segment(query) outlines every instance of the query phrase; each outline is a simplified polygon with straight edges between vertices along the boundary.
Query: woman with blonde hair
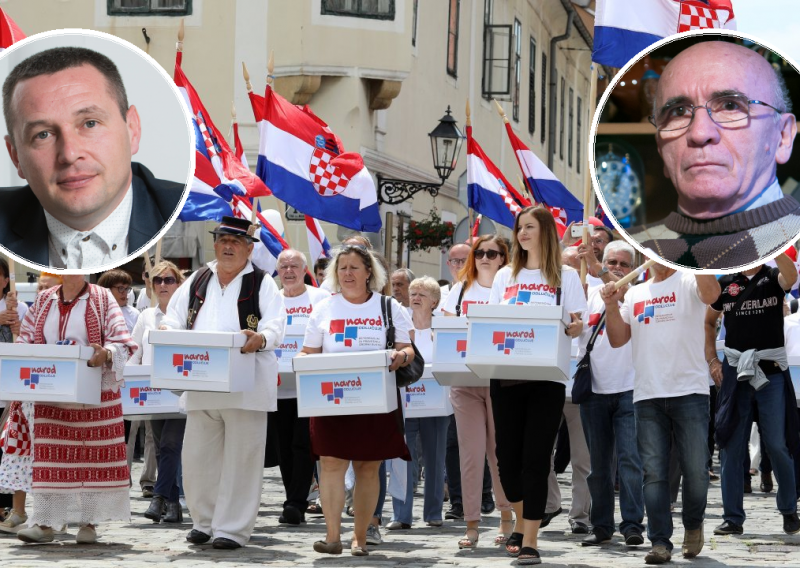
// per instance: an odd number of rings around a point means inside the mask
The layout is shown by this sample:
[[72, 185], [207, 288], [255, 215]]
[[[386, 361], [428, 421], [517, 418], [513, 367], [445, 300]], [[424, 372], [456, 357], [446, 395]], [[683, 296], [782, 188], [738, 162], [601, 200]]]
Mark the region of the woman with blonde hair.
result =
[[[473, 548], [478, 544], [485, 461], [489, 464], [498, 509], [501, 511], [500, 531], [494, 542], [498, 545], [504, 545], [513, 530], [512, 508], [504, 493], [499, 479], [496, 456], [493, 411], [488, 387], [461, 387], [453, 386], [450, 393], [457, 428], [463, 510], [467, 526], [465, 534], [458, 542], [459, 549]], [[488, 304], [493, 280], [498, 271], [508, 262], [509, 252], [505, 239], [497, 235], [484, 235], [474, 240], [465, 264], [458, 274], [460, 281], [454, 285], [448, 296], [443, 309], [446, 316], [465, 316], [471, 304]]]
[[[536, 380], [536, 368], [531, 368], [532, 379], [526, 381], [493, 379], [490, 387], [494, 415], [497, 459], [502, 486], [516, 513], [517, 527], [506, 545], [509, 555], [518, 556], [518, 565], [539, 564], [538, 533], [545, 510], [552, 453], [563, 411], [566, 381]], [[580, 318], [587, 309], [587, 304], [577, 271], [561, 264], [561, 251], [555, 222], [549, 210], [539, 207], [529, 207], [522, 210], [516, 218], [513, 233], [513, 250], [510, 265], [500, 270], [494, 278], [489, 304], [561, 305], [571, 315], [572, 321], [564, 332], [574, 338], [580, 334], [584, 326]]]

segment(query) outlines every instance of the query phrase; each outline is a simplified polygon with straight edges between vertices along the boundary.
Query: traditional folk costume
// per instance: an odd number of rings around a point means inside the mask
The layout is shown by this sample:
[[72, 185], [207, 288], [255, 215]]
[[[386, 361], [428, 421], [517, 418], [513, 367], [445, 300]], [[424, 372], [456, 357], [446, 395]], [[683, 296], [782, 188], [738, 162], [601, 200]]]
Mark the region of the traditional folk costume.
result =
[[102, 365], [101, 402], [99, 406], [62, 403], [35, 403], [34, 408], [34, 449], [32, 490], [35, 496], [33, 511], [29, 524], [56, 527], [70, 523], [84, 525], [107, 521], [128, 521], [130, 517], [129, 494], [129, 472], [126, 460], [123, 422], [120, 395], [124, 365], [136, 348], [130, 337], [122, 313], [107, 289], [88, 284], [76, 299], [68, 303], [60, 300], [60, 285], [38, 296], [22, 323], [18, 343], [51, 344], [65, 340], [73, 340], [79, 344], [100, 344], [111, 352], [111, 361]]

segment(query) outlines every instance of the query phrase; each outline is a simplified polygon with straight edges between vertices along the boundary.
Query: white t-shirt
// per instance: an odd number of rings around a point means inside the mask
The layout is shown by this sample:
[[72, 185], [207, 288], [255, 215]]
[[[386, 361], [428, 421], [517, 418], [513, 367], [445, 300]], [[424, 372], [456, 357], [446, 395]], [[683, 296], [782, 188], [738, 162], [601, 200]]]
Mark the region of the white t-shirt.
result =
[[[361, 304], [350, 303], [340, 294], [329, 297], [319, 303], [312, 313], [307, 326], [303, 345], [312, 348], [322, 347], [323, 353], [328, 353], [383, 350], [386, 344], [385, 325], [382, 314], [379, 294], [373, 293], [370, 299]], [[395, 300], [391, 298], [392, 317], [395, 330], [395, 342], [400, 343], [410, 343], [409, 332], [413, 327], [405, 309]]]
[[634, 389], [634, 402], [656, 398], [669, 398], [695, 394], [709, 395], [707, 364], [704, 357], [704, 346], [705, 336], [704, 325], [706, 306], [699, 297], [695, 275], [676, 272], [665, 280], [657, 283], [651, 280], [631, 288], [626, 294], [620, 309], [623, 321], [630, 325], [632, 349], [635, 372]]
[[[549, 285], [544, 279], [540, 270], [521, 269], [515, 280], [512, 276], [512, 270], [509, 265], [500, 269], [494, 279], [489, 300], [489, 304], [536, 305], [557, 305], [557, 290]], [[586, 299], [577, 271], [569, 267], [562, 266], [561, 305], [565, 307], [566, 312], [583, 314], [587, 309]]]
[[129, 333], [132, 331], [140, 315], [139, 311], [129, 305], [120, 306], [126, 324], [128, 328]]
[[[491, 288], [485, 287], [474, 281], [472, 285], [467, 289], [462, 298], [461, 305], [461, 317], [467, 315], [469, 304], [488, 304], [491, 291]], [[443, 308], [444, 311], [452, 314], [457, 314], [456, 307], [464, 283], [458, 282], [453, 287], [449, 293]]]
[[286, 297], [283, 290], [280, 291], [284, 299], [284, 304], [286, 308], [287, 320], [287, 325], [306, 325], [315, 305], [331, 295], [327, 290], [306, 286], [306, 291], [301, 295], [294, 297]]
[[[632, 347], [630, 341], [620, 348], [612, 348], [607, 338], [605, 328], [598, 335], [591, 354], [592, 376], [592, 391], [597, 394], [614, 394], [634, 390], [634, 369], [632, 355]], [[588, 313], [584, 323], [584, 330], [579, 338], [579, 359], [584, 356], [588, 342], [605, 308], [605, 304], [600, 294], [601, 287], [589, 288], [588, 307]]]
[[423, 329], [418, 329], [414, 328], [414, 343], [420, 353], [426, 364], [432, 363], [433, 357], [433, 341], [432, 330], [431, 328]]

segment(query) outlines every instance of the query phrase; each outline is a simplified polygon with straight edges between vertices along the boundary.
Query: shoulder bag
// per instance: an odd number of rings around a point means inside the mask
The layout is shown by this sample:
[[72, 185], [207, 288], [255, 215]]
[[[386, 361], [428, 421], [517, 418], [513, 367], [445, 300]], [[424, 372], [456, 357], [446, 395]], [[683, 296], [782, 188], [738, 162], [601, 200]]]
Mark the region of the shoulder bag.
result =
[[[414, 351], [414, 358], [407, 366], [399, 367], [395, 372], [396, 386], [399, 388], [408, 386], [416, 382], [421, 378], [424, 368], [424, 360], [412, 339], [411, 344]], [[394, 349], [395, 339], [395, 329], [393, 323], [391, 305], [391, 299], [385, 295], [381, 295], [381, 307], [382, 313], [386, 327], [386, 349]]]

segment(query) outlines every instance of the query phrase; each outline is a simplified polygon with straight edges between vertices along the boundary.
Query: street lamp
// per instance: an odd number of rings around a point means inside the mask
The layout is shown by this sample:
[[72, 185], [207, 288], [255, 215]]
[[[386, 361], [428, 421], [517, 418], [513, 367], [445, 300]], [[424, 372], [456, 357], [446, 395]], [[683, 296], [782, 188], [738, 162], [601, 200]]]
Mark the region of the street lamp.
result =
[[398, 204], [404, 202], [420, 191], [426, 191], [434, 198], [438, 192], [455, 168], [464, 138], [457, 126], [456, 120], [451, 116], [450, 106], [447, 107], [446, 113], [439, 121], [438, 125], [428, 134], [430, 138], [434, 167], [442, 182], [438, 184], [386, 178], [378, 174], [378, 202], [386, 204]]

